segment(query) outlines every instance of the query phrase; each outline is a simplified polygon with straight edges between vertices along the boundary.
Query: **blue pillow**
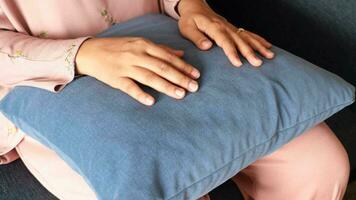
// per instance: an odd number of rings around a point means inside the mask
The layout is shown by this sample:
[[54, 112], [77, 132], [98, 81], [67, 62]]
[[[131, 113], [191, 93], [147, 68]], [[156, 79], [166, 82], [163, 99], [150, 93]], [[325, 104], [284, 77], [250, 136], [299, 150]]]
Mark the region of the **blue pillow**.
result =
[[264, 65], [259, 70], [246, 63], [242, 68], [232, 67], [221, 49], [216, 47], [207, 52], [200, 51], [191, 43], [180, 36], [176, 21], [162, 15], [148, 15], [114, 26], [99, 36], [101, 37], [124, 36], [141, 36], [185, 51], [185, 60], [200, 69], [202, 75], [200, 79], [200, 89], [198, 93], [188, 94], [184, 100], [176, 100], [147, 87], [143, 88], [157, 98], [157, 103], [152, 107], [144, 106], [119, 90], [113, 89], [91, 77], [79, 77], [58, 94], [31, 87], [17, 87], [9, 93], [1, 103], [0, 110], [22, 130], [54, 150], [79, 173], [83, 176], [99, 198], [104, 200], [161, 199], [169, 200], [188, 199], [194, 200], [218, 186], [259, 158], [272, 152], [313, 126], [354, 102], [355, 88], [336, 75], [322, 69], [277, 47], [272, 47], [277, 57], [272, 60], [264, 60]]

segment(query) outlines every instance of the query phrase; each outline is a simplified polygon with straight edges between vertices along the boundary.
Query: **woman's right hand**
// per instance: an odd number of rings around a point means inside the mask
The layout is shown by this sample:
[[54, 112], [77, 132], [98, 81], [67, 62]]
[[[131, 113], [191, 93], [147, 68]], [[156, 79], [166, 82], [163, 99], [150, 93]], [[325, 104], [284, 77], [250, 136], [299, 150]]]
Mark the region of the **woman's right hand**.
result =
[[185, 95], [187, 90], [195, 93], [198, 89], [198, 83], [194, 79], [199, 78], [200, 74], [198, 70], [189, 64], [182, 60], [183, 51], [175, 50], [163, 45], [158, 45], [148, 40], [142, 38], [126, 37], [120, 38], [95, 38], [87, 40], [83, 43], [78, 52], [76, 59], [76, 66], [77, 74], [91, 76], [105, 83], [114, 88], [121, 90], [140, 102], [146, 105], [153, 105], [155, 100], [152, 96], [142, 90], [135, 81], [148, 86], [158, 91], [177, 99], [182, 99]]

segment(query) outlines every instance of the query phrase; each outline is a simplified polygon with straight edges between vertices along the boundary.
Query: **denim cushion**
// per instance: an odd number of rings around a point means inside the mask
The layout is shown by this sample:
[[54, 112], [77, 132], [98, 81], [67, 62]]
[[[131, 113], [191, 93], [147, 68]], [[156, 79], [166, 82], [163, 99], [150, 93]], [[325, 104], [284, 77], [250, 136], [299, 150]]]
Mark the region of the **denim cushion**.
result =
[[143, 36], [156, 42], [185, 50], [185, 60], [200, 69], [202, 75], [200, 79], [200, 89], [198, 93], [188, 94], [184, 100], [175, 100], [144, 86], [146, 91], [156, 97], [157, 103], [151, 108], [137, 102], [123, 92], [116, 90], [90, 77], [80, 77], [67, 86], [63, 91], [57, 94], [30, 87], [17, 87], [1, 102], [0, 110], [21, 129], [44, 144], [53, 149], [79, 173], [83, 176], [96, 193], [99, 199], [109, 200], [114, 199], [164, 199], [168, 200], [185, 199], [194, 200], [226, 181], [258, 158], [270, 153], [316, 124], [321, 122], [354, 101], [354, 87], [335, 75], [320, 68], [277, 47], [272, 47], [277, 57], [272, 60], [265, 60], [262, 68], [256, 69], [246, 62], [242, 68], [232, 67], [221, 49], [216, 47], [207, 52], [200, 51], [191, 43], [180, 36], [176, 21], [162, 15], [147, 15], [112, 27], [99, 37], [126, 36]]

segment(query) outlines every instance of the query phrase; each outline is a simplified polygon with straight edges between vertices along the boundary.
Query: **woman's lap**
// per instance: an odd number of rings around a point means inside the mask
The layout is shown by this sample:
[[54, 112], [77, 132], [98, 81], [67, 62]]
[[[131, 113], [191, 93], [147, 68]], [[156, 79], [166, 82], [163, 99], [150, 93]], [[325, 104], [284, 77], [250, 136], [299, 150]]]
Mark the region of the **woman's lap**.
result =
[[262, 199], [266, 200], [271, 199], [275, 200], [288, 198], [289, 200], [300, 199], [320, 199], [324, 200], [335, 199], [341, 199], [345, 192], [348, 180], [349, 172], [349, 162], [347, 154], [343, 146], [329, 127], [325, 123], [321, 123], [285, 145], [275, 152], [258, 160], [243, 170], [237, 175], [233, 179], [240, 189], [246, 198], [251, 197], [254, 199]]

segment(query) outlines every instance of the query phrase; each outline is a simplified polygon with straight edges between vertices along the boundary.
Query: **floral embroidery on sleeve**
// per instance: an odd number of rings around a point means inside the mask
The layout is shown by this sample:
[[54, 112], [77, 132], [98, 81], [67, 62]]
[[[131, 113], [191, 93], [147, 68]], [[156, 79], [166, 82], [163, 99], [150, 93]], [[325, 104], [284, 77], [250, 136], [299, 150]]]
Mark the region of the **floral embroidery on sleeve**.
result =
[[100, 13], [103, 18], [104, 16], [105, 22], [106, 22], [110, 24], [111, 25], [117, 24], [116, 23], [116, 22], [112, 16], [108, 11], [106, 8], [105, 8], [101, 10]]
[[16, 50], [13, 55], [7, 55], [13, 60], [14, 60], [18, 58], [27, 58], [27, 57], [22, 50]]
[[[15, 51], [13, 55], [8, 55], [12, 60], [13, 58], [13, 60], [18, 58], [22, 58], [30, 60], [32, 60], [26, 56], [23, 51], [23, 50], [18, 49], [18, 50]], [[44, 38], [48, 36], [48, 33], [46, 32], [42, 32], [36, 37], [43, 38]], [[0, 53], [5, 53], [1, 51], [1, 50], [0, 48]]]
[[73, 44], [72, 44], [66, 49], [65, 54], [65, 61], [67, 70], [73, 75], [74, 73], [74, 64], [73, 60], [75, 59], [76, 52], [73, 51], [77, 45]]
[[[11, 60], [14, 62], [21, 58], [22, 59], [34, 61], [40, 61], [44, 62], [48, 61], [52, 61], [56, 59], [60, 59], [61, 56], [64, 60], [65, 62], [65, 66], [68, 71], [72, 76], [74, 73], [74, 62], [73, 62], [75, 58], [74, 58], [76, 54], [75, 49], [77, 45], [73, 44], [71, 44], [66, 48], [64, 53], [59, 57], [58, 57], [51, 59], [45, 60], [43, 59], [39, 60], [30, 58], [24, 54], [23, 50], [16, 50], [13, 55], [6, 54], [11, 58]], [[1, 48], [0, 51], [0, 53], [3, 53], [5, 52], [1, 52]]]
[[42, 31], [41, 33], [37, 35], [37, 37], [42, 38], [47, 38], [48, 36], [48, 32], [46, 31]]
[[23, 52], [22, 50], [16, 50], [14, 56], [12, 57], [26, 57]]

